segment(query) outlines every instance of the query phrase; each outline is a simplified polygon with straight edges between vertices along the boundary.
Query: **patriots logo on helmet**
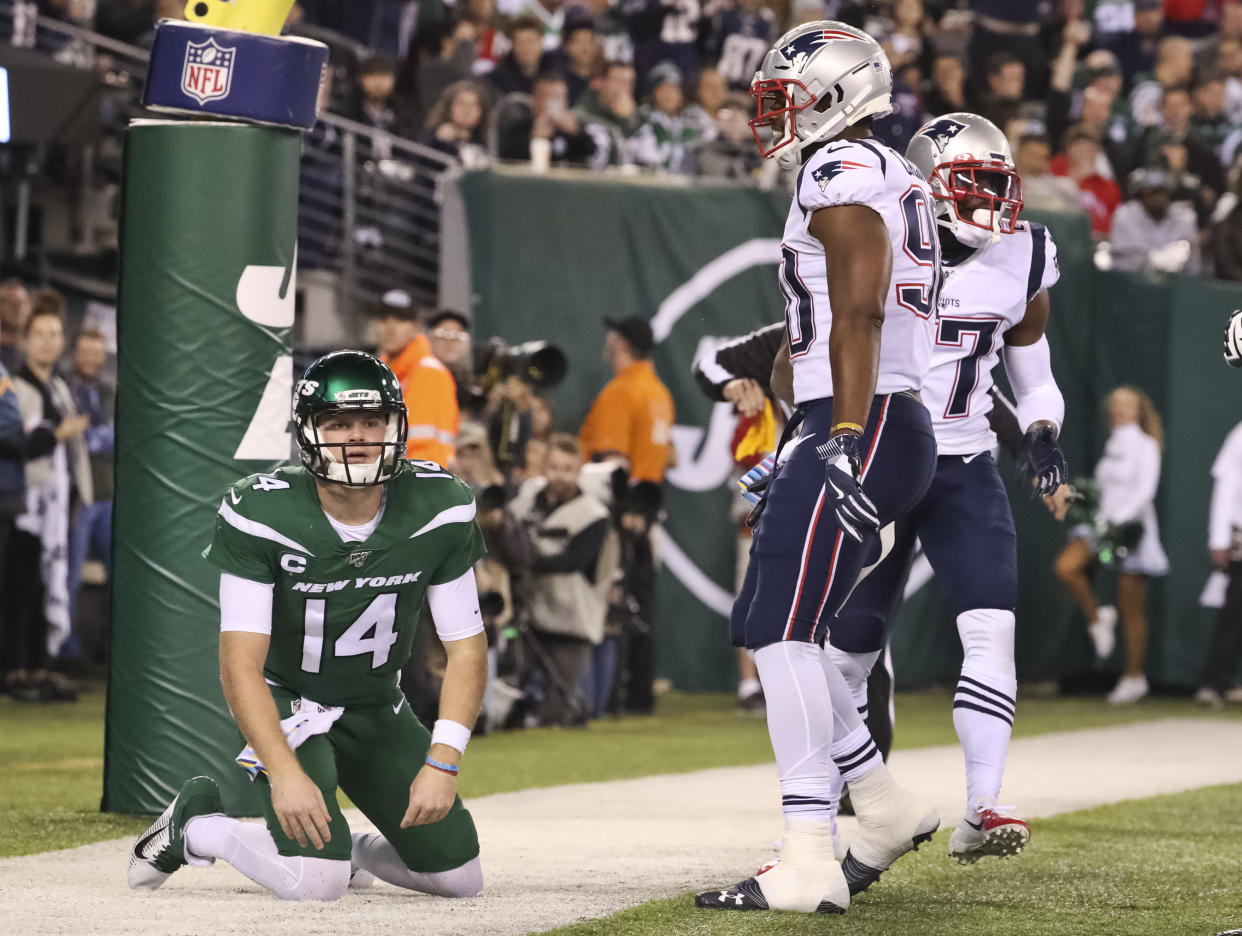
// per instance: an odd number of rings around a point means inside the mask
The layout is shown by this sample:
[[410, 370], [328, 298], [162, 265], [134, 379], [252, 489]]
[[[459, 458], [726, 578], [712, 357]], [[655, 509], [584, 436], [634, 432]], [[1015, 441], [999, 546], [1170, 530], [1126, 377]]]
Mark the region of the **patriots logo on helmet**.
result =
[[942, 118], [927, 126], [921, 134], [931, 138], [939, 151], [943, 152], [950, 140], [966, 129], [966, 124], [947, 118]]
[[866, 164], [847, 160], [828, 160], [812, 172], [813, 181], [818, 182], [822, 193], [834, 178], [848, 170], [868, 168]]
[[815, 51], [829, 42], [834, 40], [849, 39], [858, 39], [856, 35], [840, 30], [819, 30], [806, 33], [797, 37], [780, 49], [781, 54], [791, 63], [791, 67], [799, 70]]

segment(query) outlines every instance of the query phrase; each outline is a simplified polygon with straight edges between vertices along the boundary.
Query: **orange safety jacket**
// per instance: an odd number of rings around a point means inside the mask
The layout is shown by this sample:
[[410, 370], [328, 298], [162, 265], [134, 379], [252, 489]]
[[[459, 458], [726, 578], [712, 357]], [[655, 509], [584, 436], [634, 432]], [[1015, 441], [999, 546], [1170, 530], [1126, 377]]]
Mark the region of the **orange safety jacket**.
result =
[[420, 334], [393, 358], [381, 354], [381, 359], [392, 369], [401, 386], [407, 410], [407, 458], [427, 460], [448, 468], [455, 457], [455, 442], [460, 420], [455, 380], [446, 367], [432, 355], [428, 338]]
[[629, 365], [604, 387], [595, 400], [579, 434], [584, 456], [588, 460], [597, 453], [619, 452], [629, 459], [631, 480], [662, 482], [668, 461], [674, 410], [671, 394], [655, 373], [651, 360], [639, 360]]

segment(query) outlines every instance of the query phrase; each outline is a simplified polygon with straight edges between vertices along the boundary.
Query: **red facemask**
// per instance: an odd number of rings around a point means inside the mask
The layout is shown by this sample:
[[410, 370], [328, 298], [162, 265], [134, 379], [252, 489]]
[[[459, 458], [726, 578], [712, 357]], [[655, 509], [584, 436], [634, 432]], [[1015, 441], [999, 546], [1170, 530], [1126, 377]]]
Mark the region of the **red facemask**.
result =
[[[766, 158], [796, 140], [796, 114], [815, 102], [802, 82], [792, 78], [754, 80], [749, 91], [756, 102], [756, 116], [748, 122], [762, 157]], [[797, 86], [808, 96], [805, 104], [796, 104], [787, 86]], [[761, 128], [770, 128], [775, 132], [779, 131], [780, 135], [771, 141], [774, 145], [766, 146], [760, 134]]]
[[[948, 194], [935, 193], [937, 198], [953, 201], [956, 218], [964, 223], [991, 231], [996, 230], [1003, 234], [1013, 233], [1023, 204], [1022, 180], [1017, 172], [998, 159], [979, 159], [964, 157], [936, 166], [934, 177]], [[962, 201], [967, 198], [980, 199], [986, 204], [978, 204], [964, 213], [962, 209]], [[975, 219], [975, 213], [984, 209], [989, 213], [986, 223]]]

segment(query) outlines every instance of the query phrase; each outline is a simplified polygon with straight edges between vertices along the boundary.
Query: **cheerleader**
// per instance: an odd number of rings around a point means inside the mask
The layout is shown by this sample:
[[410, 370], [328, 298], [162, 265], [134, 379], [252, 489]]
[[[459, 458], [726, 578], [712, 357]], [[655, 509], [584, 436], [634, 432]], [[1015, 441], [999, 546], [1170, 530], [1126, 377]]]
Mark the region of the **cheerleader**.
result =
[[1100, 490], [1099, 520], [1114, 531], [1133, 524], [1136, 541], [1118, 562], [1118, 607], [1098, 606], [1086, 573], [1097, 560], [1100, 545], [1096, 529], [1086, 524], [1073, 528], [1069, 544], [1057, 559], [1056, 572], [1089, 623], [1088, 628], [1098, 658], [1107, 658], [1115, 648], [1115, 631], [1119, 610], [1125, 642], [1125, 670], [1107, 699], [1114, 704], [1134, 703], [1149, 693], [1149, 687], [1143, 669], [1147, 630], [1145, 603], [1148, 578], [1167, 574], [1168, 560], [1160, 541], [1154, 501], [1160, 477], [1163, 434], [1160, 420], [1148, 396], [1136, 388], [1124, 386], [1114, 390], [1106, 401], [1112, 429], [1094, 474]]

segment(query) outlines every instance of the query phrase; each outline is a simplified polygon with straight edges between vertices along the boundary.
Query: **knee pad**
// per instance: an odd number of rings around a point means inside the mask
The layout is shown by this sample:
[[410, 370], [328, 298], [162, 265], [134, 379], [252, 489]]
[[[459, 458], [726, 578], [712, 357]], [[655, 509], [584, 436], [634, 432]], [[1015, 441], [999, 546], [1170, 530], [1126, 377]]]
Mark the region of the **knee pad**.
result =
[[878, 651], [858, 653], [842, 650], [829, 643], [824, 649], [828, 656], [835, 663], [851, 692], [856, 698], [860, 693], [865, 697], [867, 682], [874, 666], [882, 651]]
[[308, 857], [297, 857], [284, 860], [298, 863], [298, 872], [294, 881], [274, 888], [278, 897], [285, 900], [306, 901], [335, 901], [345, 894], [348, 888], [351, 870], [350, 862], [346, 860], [323, 859]]
[[985, 677], [997, 676], [1012, 680], [1016, 679], [1014, 651], [1015, 616], [1012, 611], [997, 609], [974, 609], [958, 615], [957, 624], [964, 654], [962, 672], [973, 671]]

